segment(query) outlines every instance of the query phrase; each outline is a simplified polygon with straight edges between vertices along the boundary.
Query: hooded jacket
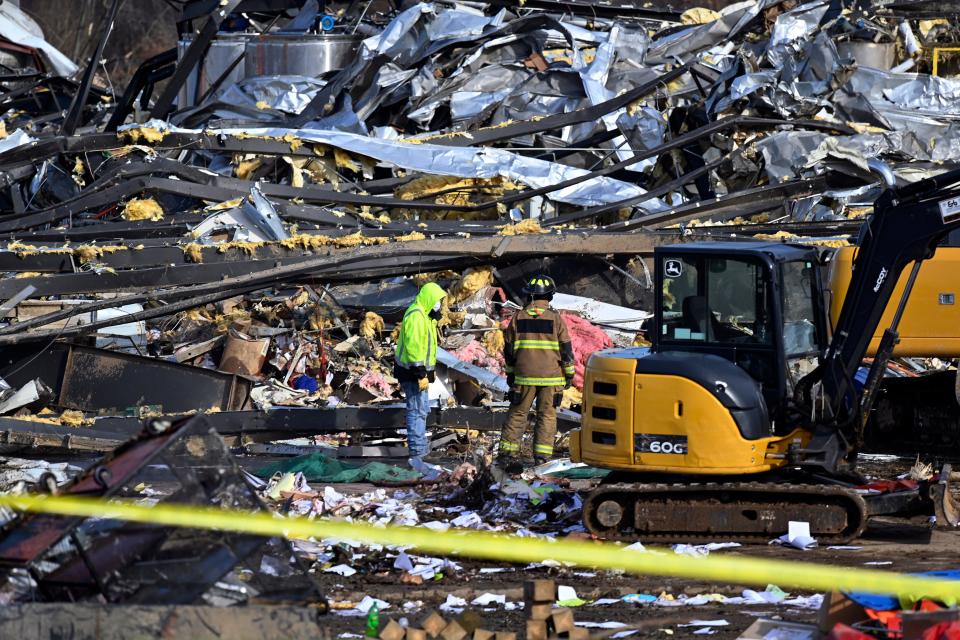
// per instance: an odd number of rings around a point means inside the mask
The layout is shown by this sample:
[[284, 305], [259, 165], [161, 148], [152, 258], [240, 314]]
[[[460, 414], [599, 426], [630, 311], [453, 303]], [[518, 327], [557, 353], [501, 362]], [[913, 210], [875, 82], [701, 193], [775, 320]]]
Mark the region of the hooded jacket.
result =
[[401, 380], [417, 379], [425, 377], [435, 369], [437, 356], [437, 322], [428, 315], [436, 303], [446, 297], [446, 293], [437, 283], [429, 282], [421, 288], [413, 303], [407, 308], [402, 321], [395, 354], [395, 376]]

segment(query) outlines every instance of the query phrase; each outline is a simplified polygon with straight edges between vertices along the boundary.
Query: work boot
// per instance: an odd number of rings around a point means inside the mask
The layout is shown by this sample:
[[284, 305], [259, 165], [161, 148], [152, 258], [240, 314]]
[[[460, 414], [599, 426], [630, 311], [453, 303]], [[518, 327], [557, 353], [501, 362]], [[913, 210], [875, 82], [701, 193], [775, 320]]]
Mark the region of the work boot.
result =
[[550, 461], [550, 457], [543, 455], [535, 455], [533, 459], [534, 466], [539, 466], [545, 464]]
[[415, 457], [411, 456], [408, 461], [410, 467], [421, 474], [424, 480], [436, 480], [447, 470], [442, 467], [426, 462], [420, 457]]
[[500, 453], [496, 459], [495, 465], [504, 471], [509, 474], [520, 474], [523, 470], [523, 465], [521, 460], [516, 456]]

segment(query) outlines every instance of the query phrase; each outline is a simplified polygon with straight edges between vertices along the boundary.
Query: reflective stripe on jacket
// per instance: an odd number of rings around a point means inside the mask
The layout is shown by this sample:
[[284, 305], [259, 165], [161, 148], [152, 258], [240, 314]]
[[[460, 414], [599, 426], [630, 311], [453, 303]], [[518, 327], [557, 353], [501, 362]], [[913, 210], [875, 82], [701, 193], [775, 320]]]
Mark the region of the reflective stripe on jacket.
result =
[[504, 352], [508, 373], [513, 373], [516, 386], [563, 386], [567, 378], [572, 378], [574, 374], [574, 359], [571, 341], [564, 321], [559, 313], [551, 308], [547, 301], [535, 300], [516, 313], [505, 332], [505, 347]]
[[435, 304], [447, 295], [438, 284], [430, 282], [422, 287], [413, 303], [407, 308], [402, 321], [395, 356], [395, 363], [406, 369], [422, 368], [426, 371], [435, 370], [437, 354], [437, 322], [427, 315]]

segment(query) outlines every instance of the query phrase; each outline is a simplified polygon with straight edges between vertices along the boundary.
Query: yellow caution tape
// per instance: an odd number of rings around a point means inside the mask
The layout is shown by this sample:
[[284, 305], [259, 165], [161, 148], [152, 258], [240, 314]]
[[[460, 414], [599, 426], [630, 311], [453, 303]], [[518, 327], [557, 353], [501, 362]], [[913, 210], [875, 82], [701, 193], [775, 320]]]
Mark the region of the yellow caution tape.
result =
[[944, 601], [956, 601], [960, 596], [960, 582], [874, 570], [771, 559], [726, 555], [713, 555], [697, 558], [670, 552], [664, 554], [629, 551], [614, 543], [579, 540], [532, 538], [469, 530], [436, 531], [420, 527], [385, 526], [331, 519], [313, 519], [281, 516], [267, 512], [253, 513], [206, 507], [159, 503], [151, 506], [126, 500], [68, 496], [0, 495], [0, 505], [18, 510], [72, 516], [105, 518], [158, 525], [208, 529], [293, 539], [338, 539], [373, 544], [417, 547], [420, 551], [515, 563], [553, 561], [591, 568], [724, 582], [732, 584], [768, 584], [814, 591], [853, 591], [877, 594], [892, 594], [911, 599], [929, 598]]

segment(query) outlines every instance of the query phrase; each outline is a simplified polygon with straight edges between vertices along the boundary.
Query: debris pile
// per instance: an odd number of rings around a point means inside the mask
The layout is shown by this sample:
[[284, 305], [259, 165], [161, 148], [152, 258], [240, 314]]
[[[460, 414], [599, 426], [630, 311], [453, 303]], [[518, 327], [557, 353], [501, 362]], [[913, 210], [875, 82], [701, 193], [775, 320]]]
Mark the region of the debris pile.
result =
[[[532, 274], [550, 274], [560, 291], [553, 300], [572, 338], [576, 376], [563, 396], [557, 451], [581, 410], [586, 362], [599, 349], [648, 346], [655, 305], [671, 291], [655, 291], [653, 249], [663, 244], [752, 238], [818, 244], [828, 252], [850, 244], [884, 185], [911, 183], [952, 167], [960, 149], [957, 11], [922, 0], [865, 5], [823, 1], [749, 0], [715, 10], [590, 1], [344, 3], [186, 0], [178, 3], [180, 41], [142, 65], [126, 87], [110, 87], [99, 75], [100, 57], [113, 23], [103, 23], [96, 55], [81, 69], [43, 39], [41, 29], [9, 2], [0, 7], [0, 228], [0, 445], [3, 492], [42, 490], [194, 505], [206, 504], [444, 530], [478, 529], [549, 538], [587, 535], [580, 519], [584, 493], [609, 472], [557, 460], [510, 478], [491, 463], [508, 404], [503, 329], [524, 303], [523, 285]], [[325, 606], [349, 619], [340, 638], [359, 631], [356, 619], [394, 606], [397, 617], [373, 633], [386, 640], [513, 640], [519, 628], [532, 640], [673, 631], [719, 636], [741, 606], [787, 607], [807, 622], [821, 595], [721, 588], [701, 583], [639, 584], [552, 563], [491, 567], [343, 540], [276, 540], [120, 524], [116, 521], [5, 513], [0, 539], [0, 599], [171, 605], [201, 606], [282, 601]], [[429, 480], [395, 461], [406, 457], [404, 407], [393, 365], [403, 311], [426, 281], [444, 288], [437, 373], [429, 386], [431, 447], [445, 474]], [[949, 387], [955, 374], [946, 361], [903, 358], [887, 367], [893, 379], [936, 370]], [[773, 553], [829, 553], [797, 522]], [[532, 579], [521, 596], [483, 591], [499, 572]], [[556, 578], [592, 581], [592, 602], [556, 592]], [[698, 540], [672, 551], [697, 558], [739, 545]], [[505, 615], [502, 626], [452, 617], [476, 609]], [[440, 607], [418, 627], [400, 618]], [[705, 608], [714, 620], [663, 614]], [[603, 606], [632, 617], [630, 624], [610, 622]], [[935, 429], [924, 443], [934, 449], [948, 439]], [[395, 598], [375, 589], [399, 583]], [[289, 624], [306, 624], [294, 609]]]

